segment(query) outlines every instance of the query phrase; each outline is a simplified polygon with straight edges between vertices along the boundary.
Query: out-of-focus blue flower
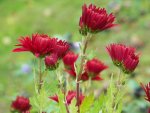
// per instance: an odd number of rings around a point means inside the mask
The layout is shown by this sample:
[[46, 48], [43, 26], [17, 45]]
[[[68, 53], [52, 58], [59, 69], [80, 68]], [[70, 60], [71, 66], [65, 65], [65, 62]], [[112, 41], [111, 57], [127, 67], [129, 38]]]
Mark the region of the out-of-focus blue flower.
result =
[[27, 74], [31, 72], [31, 68], [29, 64], [22, 64], [21, 67], [21, 72], [25, 74]]
[[70, 43], [70, 46], [72, 47], [70, 47], [73, 51], [77, 51], [77, 53], [80, 49], [80, 42], [73, 42], [75, 43]]

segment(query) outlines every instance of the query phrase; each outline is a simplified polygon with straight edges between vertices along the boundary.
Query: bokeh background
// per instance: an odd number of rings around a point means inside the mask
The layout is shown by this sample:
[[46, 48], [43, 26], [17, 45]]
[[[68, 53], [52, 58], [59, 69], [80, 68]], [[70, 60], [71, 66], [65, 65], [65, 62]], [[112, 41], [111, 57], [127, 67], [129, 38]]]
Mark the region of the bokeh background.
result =
[[[109, 66], [109, 70], [101, 75], [105, 81], [93, 83], [92, 88], [94, 88], [98, 91], [107, 84], [111, 73], [117, 73], [117, 68], [112, 64], [111, 60], [106, 52], [105, 47], [107, 45], [110, 43], [124, 43], [136, 47], [138, 51], [141, 55], [139, 66], [131, 76], [128, 82], [128, 95], [124, 99], [124, 113], [145, 113], [148, 105], [143, 98], [143, 94], [144, 94], [139, 86], [140, 82], [147, 83], [150, 81], [150, 0], [0, 0], [0, 113], [9, 113], [10, 106], [12, 99], [14, 99], [16, 95], [24, 94], [29, 96], [33, 94], [34, 85], [33, 84], [33, 75], [32, 70], [33, 62], [33, 55], [28, 53], [13, 53], [11, 52], [17, 42], [17, 38], [21, 36], [30, 35], [33, 33], [45, 33], [50, 35], [50, 36], [62, 38], [69, 41], [71, 43], [75, 42], [79, 42], [81, 40], [81, 36], [78, 31], [79, 18], [81, 14], [81, 8], [84, 3], [93, 3], [101, 7], [105, 7], [109, 12], [113, 12], [116, 16], [116, 21], [119, 25], [113, 29], [102, 32], [95, 36], [95, 37], [90, 43], [88, 53], [92, 52], [97, 57], [104, 61]], [[75, 44], [75, 49], [78, 49]]]

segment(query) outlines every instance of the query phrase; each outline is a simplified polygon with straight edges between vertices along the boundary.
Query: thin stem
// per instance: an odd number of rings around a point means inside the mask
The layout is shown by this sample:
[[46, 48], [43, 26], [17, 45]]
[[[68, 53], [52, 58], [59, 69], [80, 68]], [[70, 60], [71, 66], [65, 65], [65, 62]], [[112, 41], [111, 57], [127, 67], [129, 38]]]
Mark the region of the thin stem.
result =
[[38, 94], [37, 82], [36, 75], [36, 66], [35, 68], [36, 63], [35, 65], [36, 60], [34, 58], [33, 62], [34, 66], [33, 70], [34, 82], [34, 86], [36, 94]]
[[39, 58], [38, 67], [39, 65], [39, 79], [38, 88], [38, 92], [39, 94], [42, 87], [43, 82], [42, 77], [42, 60], [43, 59]]
[[66, 99], [66, 92], [64, 92], [64, 97], [65, 105], [67, 113], [70, 113]]
[[81, 60], [79, 73], [78, 73], [76, 82], [76, 86], [77, 98], [76, 96], [77, 102], [77, 106], [78, 108], [77, 113], [80, 113], [80, 100], [79, 95], [80, 97], [80, 82], [83, 70], [85, 59], [85, 55], [88, 44], [89, 39], [91, 38], [89, 34], [85, 37], [84, 38], [84, 39], [82, 43], [83, 47], [81, 53]]
[[85, 55], [88, 44], [89, 39], [87, 38], [91, 36], [88, 36], [90, 35], [86, 36], [83, 42], [83, 50], [81, 54], [81, 61], [80, 66], [80, 70], [78, 74], [78, 81], [81, 79], [81, 75], [82, 73], [85, 60]]
[[70, 113], [68, 106], [69, 105], [65, 102], [66, 109], [67, 113]]
[[[119, 69], [118, 73], [118, 77], [117, 80], [118, 78], [117, 83], [117, 90], [114, 95], [115, 98], [113, 99], [116, 99], [119, 92], [120, 92], [122, 85], [121, 73], [122, 75], [121, 70], [122, 69]], [[114, 109], [114, 113], [117, 108], [118, 103], [114, 103], [115, 104], [114, 107], [113, 111]]]
[[118, 75], [118, 79], [117, 83], [118, 89], [120, 89], [121, 81], [121, 69], [119, 67]]
[[78, 81], [77, 81], [76, 85], [77, 95], [76, 100], [77, 98], [77, 105], [78, 109], [77, 112], [80, 113], [80, 102], [79, 98], [80, 92], [80, 85]]

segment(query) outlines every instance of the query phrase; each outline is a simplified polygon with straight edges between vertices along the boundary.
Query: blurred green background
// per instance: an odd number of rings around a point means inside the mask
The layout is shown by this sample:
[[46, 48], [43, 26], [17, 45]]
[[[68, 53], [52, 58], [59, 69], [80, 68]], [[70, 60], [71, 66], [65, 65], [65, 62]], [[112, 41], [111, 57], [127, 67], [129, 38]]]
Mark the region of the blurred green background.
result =
[[9, 113], [10, 105], [13, 98], [17, 95], [21, 94], [25, 94], [28, 96], [32, 95], [34, 87], [33, 82], [32, 65], [33, 55], [28, 53], [13, 53], [11, 52], [17, 42], [17, 38], [21, 36], [30, 35], [33, 33], [45, 33], [54, 36], [66, 39], [71, 42], [77, 42], [81, 40], [81, 36], [78, 31], [78, 27], [79, 18], [81, 15], [81, 8], [84, 3], [93, 3], [101, 7], [105, 7], [109, 12], [113, 12], [116, 16], [116, 21], [119, 25], [113, 29], [99, 33], [91, 42], [88, 52], [94, 51], [96, 57], [98, 57], [106, 63], [111, 68], [101, 76], [105, 79], [103, 82], [99, 82], [93, 83], [93, 88], [99, 89], [108, 81], [110, 77], [110, 73], [117, 73], [117, 68], [112, 64], [111, 60], [105, 50], [105, 46], [111, 43], [124, 43], [136, 47], [141, 55], [139, 66], [131, 76], [131, 78], [128, 83], [128, 95], [125, 99], [124, 113], [145, 113], [146, 105], [147, 103], [138, 95], [141, 95], [141, 91], [139, 87], [139, 82], [147, 83], [150, 79], [150, 0], [0, 0], [0, 61], [0, 113]]

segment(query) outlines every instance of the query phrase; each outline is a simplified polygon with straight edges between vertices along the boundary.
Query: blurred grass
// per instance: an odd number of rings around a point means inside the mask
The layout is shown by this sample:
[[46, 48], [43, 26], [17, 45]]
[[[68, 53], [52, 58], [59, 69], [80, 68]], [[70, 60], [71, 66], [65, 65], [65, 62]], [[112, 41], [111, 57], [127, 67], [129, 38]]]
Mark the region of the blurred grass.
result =
[[[81, 37], [78, 32], [78, 24], [79, 18], [81, 14], [81, 6], [85, 3], [93, 3], [101, 7], [106, 7], [109, 12], [115, 12], [116, 18], [117, 18], [116, 23], [119, 23], [118, 27], [111, 30], [102, 32], [97, 35], [95, 40], [92, 40], [92, 44], [90, 46], [91, 50], [95, 51], [95, 55], [106, 62], [110, 67], [109, 72], [114, 71], [114, 67], [110, 59], [105, 50], [105, 46], [110, 43], [115, 43], [120, 42], [125, 43], [129, 45], [134, 45], [138, 43], [142, 44], [138, 49], [141, 53], [141, 57], [139, 66], [136, 72], [139, 75], [134, 79], [138, 82], [146, 82], [150, 81], [150, 57], [149, 59], [150, 51], [150, 20], [150, 4], [149, 0], [100, 0], [102, 1], [96, 0], [59, 0], [60, 1], [52, 0], [4, 0], [0, 0], [0, 26], [1, 24], [0, 33], [0, 70], [0, 112], [7, 113], [9, 110], [10, 103], [13, 97], [20, 93], [25, 92], [29, 92], [29, 94], [32, 94], [33, 85], [32, 80], [32, 73], [28, 74], [23, 74], [20, 72], [22, 64], [32, 64], [31, 60], [33, 57], [31, 54], [25, 53], [16, 54], [11, 52], [17, 42], [17, 38], [21, 36], [30, 35], [37, 32], [40, 33], [46, 33], [51, 36], [58, 35], [63, 35], [70, 32], [73, 36], [73, 41], [80, 41]], [[108, 74], [104, 73], [103, 77], [106, 79]]]

